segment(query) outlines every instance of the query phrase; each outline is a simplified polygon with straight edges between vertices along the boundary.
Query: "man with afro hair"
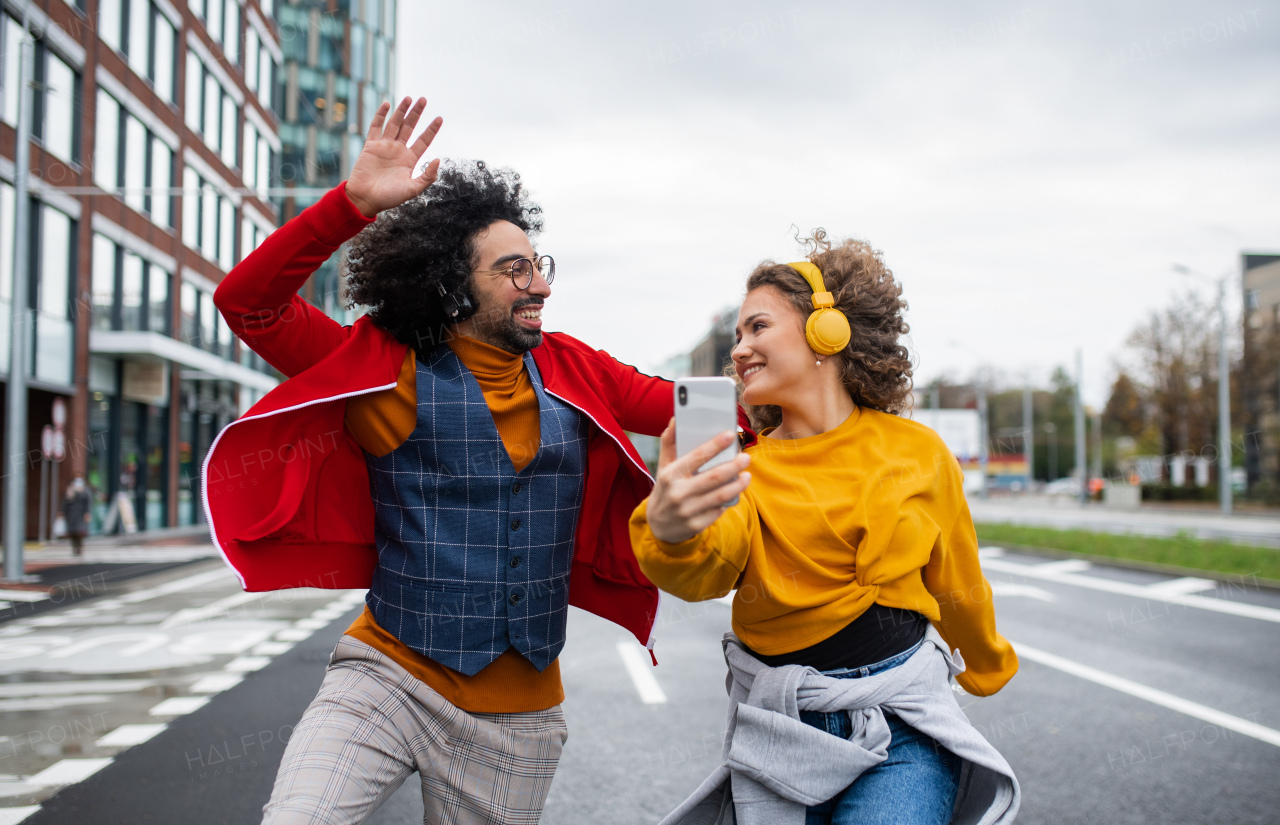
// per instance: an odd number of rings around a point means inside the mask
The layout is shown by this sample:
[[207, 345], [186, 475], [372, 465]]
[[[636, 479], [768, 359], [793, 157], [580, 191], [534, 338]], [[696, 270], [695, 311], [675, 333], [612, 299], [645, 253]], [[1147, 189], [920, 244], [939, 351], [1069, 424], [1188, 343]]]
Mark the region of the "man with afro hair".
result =
[[[537, 822], [566, 736], [558, 662], [571, 603], [618, 623], [651, 648], [659, 593], [640, 571], [629, 544], [628, 517], [653, 484], [625, 431], [659, 435], [673, 415], [672, 387], [562, 333], [543, 332], [540, 312], [551, 293], [555, 262], [533, 249], [542, 218], [515, 174], [476, 163], [415, 168], [442, 124], [437, 117], [410, 143], [427, 101], [404, 99], [393, 112], [381, 105], [349, 178], [268, 238], [220, 284], [214, 300], [235, 333], [288, 379], [219, 434], [204, 465], [204, 500], [213, 539], [248, 591], [304, 586], [369, 589], [364, 611], [339, 640], [320, 689], [287, 743], [264, 823], [361, 823], [413, 773], [419, 772], [428, 823]], [[369, 310], [351, 326], [342, 326], [297, 296], [307, 277], [347, 240], [349, 300]]]

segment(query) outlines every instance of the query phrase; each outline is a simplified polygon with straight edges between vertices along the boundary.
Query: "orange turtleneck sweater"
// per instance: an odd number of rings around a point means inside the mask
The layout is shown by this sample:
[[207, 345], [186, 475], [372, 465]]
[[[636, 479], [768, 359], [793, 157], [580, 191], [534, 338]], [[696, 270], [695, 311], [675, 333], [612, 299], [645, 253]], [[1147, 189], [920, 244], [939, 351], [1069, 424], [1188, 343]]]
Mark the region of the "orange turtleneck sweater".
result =
[[[480, 672], [469, 677], [436, 662], [406, 646], [378, 625], [367, 607], [346, 632], [383, 653], [455, 705], [470, 712], [526, 712], [546, 709], [564, 701], [558, 659], [541, 672], [511, 647]], [[447, 343], [478, 382], [500, 436], [517, 472], [532, 460], [540, 445], [539, 403], [521, 356], [467, 337], [454, 336]], [[416, 426], [416, 355], [411, 348], [407, 353], [395, 388], [349, 399], [345, 416], [347, 429], [364, 450], [381, 457], [401, 445]]]

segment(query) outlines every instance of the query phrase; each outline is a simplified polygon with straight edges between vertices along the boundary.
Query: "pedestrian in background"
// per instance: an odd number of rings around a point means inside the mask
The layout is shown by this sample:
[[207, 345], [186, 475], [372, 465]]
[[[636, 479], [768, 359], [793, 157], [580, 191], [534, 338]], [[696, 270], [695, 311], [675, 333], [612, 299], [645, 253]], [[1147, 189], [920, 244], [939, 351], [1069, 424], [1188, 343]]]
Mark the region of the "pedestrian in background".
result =
[[90, 515], [91, 499], [83, 477], [76, 475], [68, 486], [60, 507], [60, 511], [65, 521], [67, 534], [70, 538], [74, 556], [82, 555], [83, 539], [88, 533]]

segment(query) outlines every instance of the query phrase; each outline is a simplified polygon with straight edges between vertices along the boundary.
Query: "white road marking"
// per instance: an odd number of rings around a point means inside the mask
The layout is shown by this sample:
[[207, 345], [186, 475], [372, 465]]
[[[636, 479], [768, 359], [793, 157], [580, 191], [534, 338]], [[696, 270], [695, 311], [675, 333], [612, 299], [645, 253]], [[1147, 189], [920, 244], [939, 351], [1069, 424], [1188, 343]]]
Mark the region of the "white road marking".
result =
[[0, 598], [13, 602], [36, 602], [45, 600], [49, 598], [49, 594], [47, 591], [35, 590], [27, 590], [5, 589], [0, 591]]
[[56, 786], [73, 784], [83, 781], [112, 762], [112, 758], [89, 758], [85, 759], [65, 759], [58, 762], [30, 777], [26, 781], [29, 785], [38, 786]]
[[120, 603], [131, 604], [210, 584], [226, 582], [234, 576], [227, 568], [223, 567], [218, 569], [176, 580], [158, 586], [124, 594], [118, 597]]
[[270, 657], [264, 656], [241, 656], [229, 662], [224, 666], [224, 670], [231, 672], [244, 673], [261, 669], [271, 662]]
[[241, 673], [211, 673], [202, 677], [191, 686], [191, 692], [199, 694], [206, 694], [219, 693], [238, 685], [244, 678]]
[[254, 646], [250, 651], [252, 654], [259, 655], [275, 656], [286, 652], [294, 646], [292, 642], [278, 641], [264, 641]]
[[667, 702], [667, 698], [653, 675], [650, 661], [646, 659], [643, 649], [630, 642], [619, 642], [616, 647], [630, 677], [639, 694], [641, 701], [646, 704], [661, 704]]
[[1063, 559], [1057, 561], [1042, 563], [1035, 565], [1035, 569], [1042, 573], [1065, 574], [1079, 573], [1091, 569], [1092, 565], [1089, 561], [1078, 559]]
[[1081, 587], [1138, 598], [1165, 602], [1248, 618], [1280, 623], [1280, 610], [1266, 607], [1191, 594], [1169, 593], [1144, 585], [1138, 585], [1096, 577], [1043, 570], [1049, 565], [1029, 565], [1013, 563], [1003, 559], [987, 558], [982, 565], [985, 569]]
[[36, 812], [40, 810], [40, 806], [29, 806], [5, 808], [0, 808], [0, 825], [18, 825]]
[[100, 747], [129, 747], [144, 743], [153, 738], [168, 727], [164, 722], [154, 724], [127, 724], [119, 727], [97, 740], [95, 744]]
[[1003, 556], [1005, 552], [1004, 548], [996, 547], [980, 547], [978, 551], [978, 555], [980, 559], [990, 558]]
[[261, 601], [264, 597], [264, 593], [252, 592], [240, 592], [200, 607], [179, 610], [161, 623], [160, 627], [164, 629], [203, 621], [224, 615], [229, 610], [252, 601]]
[[1187, 594], [1216, 589], [1218, 585], [1217, 581], [1196, 577], [1182, 577], [1148, 585], [1148, 589], [1166, 593]]
[[156, 683], [152, 680], [83, 680], [81, 681], [35, 681], [23, 683], [10, 683], [0, 684], [0, 698], [7, 698], [25, 696], [42, 696], [69, 695], [85, 693], [130, 693], [139, 691]]
[[149, 709], [149, 716], [174, 716], [183, 715], [196, 711], [211, 701], [209, 696], [188, 696], [184, 697], [172, 697]]
[[278, 631], [273, 637], [280, 641], [287, 641], [294, 642], [306, 640], [313, 635], [313, 631], [306, 629], [291, 627]]
[[112, 697], [104, 694], [90, 695], [39, 697], [28, 697], [8, 699], [0, 699], [0, 713], [5, 713], [53, 710], [81, 705], [104, 704], [110, 702]]
[[332, 622], [313, 618], [307, 618], [298, 620], [294, 622], [294, 627], [309, 630], [317, 630], [325, 627]]
[[1224, 728], [1232, 730], [1270, 744], [1280, 747], [1280, 732], [1264, 726], [1200, 704], [1058, 656], [1018, 642], [1013, 642], [1015, 650], [1019, 656], [1075, 676]]
[[993, 594], [999, 596], [1014, 596], [1031, 598], [1047, 602], [1055, 602], [1058, 598], [1047, 591], [1032, 585], [997, 581], [992, 581], [990, 584]]

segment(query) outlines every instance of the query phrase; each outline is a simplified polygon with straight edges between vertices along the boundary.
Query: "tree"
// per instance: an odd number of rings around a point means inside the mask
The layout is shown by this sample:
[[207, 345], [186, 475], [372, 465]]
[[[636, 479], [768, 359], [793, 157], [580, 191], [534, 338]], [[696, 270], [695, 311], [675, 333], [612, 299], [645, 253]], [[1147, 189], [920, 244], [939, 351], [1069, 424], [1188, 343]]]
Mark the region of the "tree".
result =
[[1113, 383], [1108, 400], [1103, 412], [1104, 431], [1116, 436], [1140, 437], [1147, 425], [1146, 402], [1140, 389], [1128, 375], [1122, 371]]

